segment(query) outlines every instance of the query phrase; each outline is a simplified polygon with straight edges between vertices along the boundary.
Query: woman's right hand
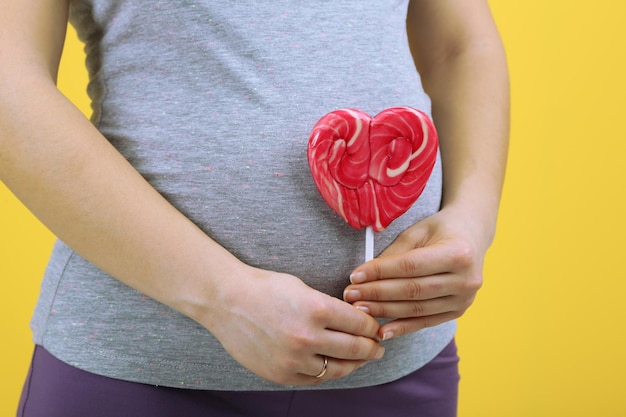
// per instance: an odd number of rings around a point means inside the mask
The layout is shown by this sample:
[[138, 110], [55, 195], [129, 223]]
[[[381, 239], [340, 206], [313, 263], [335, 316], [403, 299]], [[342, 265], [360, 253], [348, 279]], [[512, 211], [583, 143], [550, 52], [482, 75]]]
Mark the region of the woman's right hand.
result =
[[[210, 316], [196, 319], [211, 331], [220, 341], [228, 353], [241, 364], [262, 378], [284, 385], [314, 385], [325, 381], [344, 377], [371, 360], [382, 357], [384, 350], [377, 338], [379, 323], [373, 318], [343, 301], [310, 288], [295, 276], [258, 269], [243, 265], [236, 275], [231, 278], [234, 285], [227, 285], [212, 302], [219, 304], [219, 309], [214, 303]], [[324, 355], [328, 358], [327, 371], [323, 377], [317, 378], [324, 366]]]

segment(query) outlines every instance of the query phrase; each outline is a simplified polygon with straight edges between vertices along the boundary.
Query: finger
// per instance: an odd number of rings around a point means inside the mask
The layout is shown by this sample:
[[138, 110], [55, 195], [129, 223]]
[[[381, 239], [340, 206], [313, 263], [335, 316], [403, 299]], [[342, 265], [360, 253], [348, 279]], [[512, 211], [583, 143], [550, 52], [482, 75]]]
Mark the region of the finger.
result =
[[322, 378], [326, 373], [328, 369], [327, 364], [328, 366], [328, 357], [324, 355], [323, 357], [322, 355], [323, 363], [322, 368], [318, 374], [314, 376], [317, 378]]
[[385, 349], [379, 342], [367, 337], [355, 336], [341, 332], [329, 330], [320, 337], [320, 342], [315, 351], [322, 355], [339, 359], [354, 361], [373, 360], [380, 359], [384, 355]]
[[335, 358], [317, 355], [313, 358], [317, 366], [317, 371], [312, 371], [306, 374], [301, 374], [308, 385], [313, 385], [328, 381], [345, 377], [367, 363], [366, 361], [348, 361]]
[[363, 310], [375, 317], [399, 319], [406, 318], [416, 318], [446, 313], [457, 309], [455, 302], [455, 297], [444, 297], [431, 300], [417, 301], [403, 301], [381, 302], [360, 302], [355, 304], [356, 307]]
[[463, 281], [459, 276], [452, 274], [442, 274], [440, 275], [418, 278], [403, 278], [389, 279], [364, 283], [356, 285], [349, 285], [344, 292], [344, 300], [349, 303], [353, 303], [359, 301], [405, 301], [434, 299], [451, 295], [458, 293]]
[[405, 253], [418, 247], [426, 246], [419, 243], [426, 241], [429, 234], [428, 228], [415, 225], [415, 226], [398, 235], [392, 243], [388, 247], [384, 249], [378, 257], [383, 257], [396, 255]]
[[444, 313], [416, 318], [410, 318], [394, 320], [382, 326], [381, 325], [380, 334], [382, 340], [387, 340], [421, 330], [426, 328], [435, 326], [458, 318], [461, 316], [462, 312], [452, 311]]
[[345, 302], [333, 298], [332, 308], [327, 308], [317, 312], [321, 315], [320, 320], [325, 328], [334, 330], [345, 333], [350, 335], [361, 336], [372, 339], [376, 339], [380, 325], [373, 317], [355, 308], [351, 305]]
[[312, 314], [315, 324], [321, 331], [312, 338], [310, 333], [305, 333], [302, 342], [312, 351], [318, 354], [340, 359], [351, 360], [369, 360], [381, 357], [384, 351], [378, 340], [378, 332], [380, 325], [376, 319], [362, 311], [347, 303], [326, 295], [322, 302]]
[[474, 261], [473, 250], [467, 245], [457, 242], [439, 243], [429, 246], [411, 250], [405, 253], [377, 258], [361, 265], [350, 275], [350, 281], [355, 284], [365, 282], [390, 278], [419, 277], [463, 270], [471, 267]]
[[328, 369], [328, 364], [330, 360], [327, 355], [314, 355], [311, 360], [307, 361], [307, 369], [302, 372], [303, 375], [316, 377], [317, 378], [321, 378], [327, 373]]

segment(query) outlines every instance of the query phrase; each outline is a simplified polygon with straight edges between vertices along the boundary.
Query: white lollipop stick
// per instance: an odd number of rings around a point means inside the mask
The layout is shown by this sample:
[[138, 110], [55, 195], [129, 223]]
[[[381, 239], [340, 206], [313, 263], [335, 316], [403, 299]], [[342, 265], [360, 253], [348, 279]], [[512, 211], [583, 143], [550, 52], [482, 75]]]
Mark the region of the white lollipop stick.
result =
[[374, 253], [374, 232], [372, 226], [367, 226], [366, 228], [365, 239], [365, 260], [366, 262], [372, 260], [374, 256], [373, 251]]

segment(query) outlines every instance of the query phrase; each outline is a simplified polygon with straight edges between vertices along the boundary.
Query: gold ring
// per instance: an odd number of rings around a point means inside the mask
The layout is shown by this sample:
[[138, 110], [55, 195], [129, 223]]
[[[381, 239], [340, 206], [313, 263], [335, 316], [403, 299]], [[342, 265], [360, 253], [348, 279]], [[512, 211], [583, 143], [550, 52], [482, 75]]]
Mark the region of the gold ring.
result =
[[323, 367], [321, 371], [316, 377], [317, 378], [322, 378], [325, 374], [327, 370], [328, 360], [327, 356], [323, 356], [324, 364], [323, 362]]

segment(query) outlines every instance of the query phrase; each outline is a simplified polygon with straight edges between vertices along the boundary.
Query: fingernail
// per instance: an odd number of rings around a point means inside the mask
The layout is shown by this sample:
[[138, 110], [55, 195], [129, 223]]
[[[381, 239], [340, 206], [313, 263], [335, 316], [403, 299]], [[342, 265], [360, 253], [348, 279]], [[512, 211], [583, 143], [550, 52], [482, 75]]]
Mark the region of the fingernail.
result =
[[344, 292], [344, 300], [349, 302], [356, 301], [360, 299], [361, 295], [360, 291], [356, 290], [347, 290], [345, 291]]
[[388, 331], [383, 334], [383, 338], [382, 339], [383, 341], [388, 340], [394, 337], [394, 334], [392, 332]]
[[365, 273], [361, 271], [359, 271], [351, 274], [349, 278], [350, 278], [350, 282], [353, 284], [358, 284], [364, 282], [365, 282], [366, 278]]
[[383, 357], [385, 350], [385, 348], [384, 347], [380, 347], [377, 352], [375, 358], [377, 359], [381, 359]]
[[370, 311], [368, 307], [366, 306], [358, 305], [360, 306], [354, 306], [358, 309], [368, 314], [370, 313]]

